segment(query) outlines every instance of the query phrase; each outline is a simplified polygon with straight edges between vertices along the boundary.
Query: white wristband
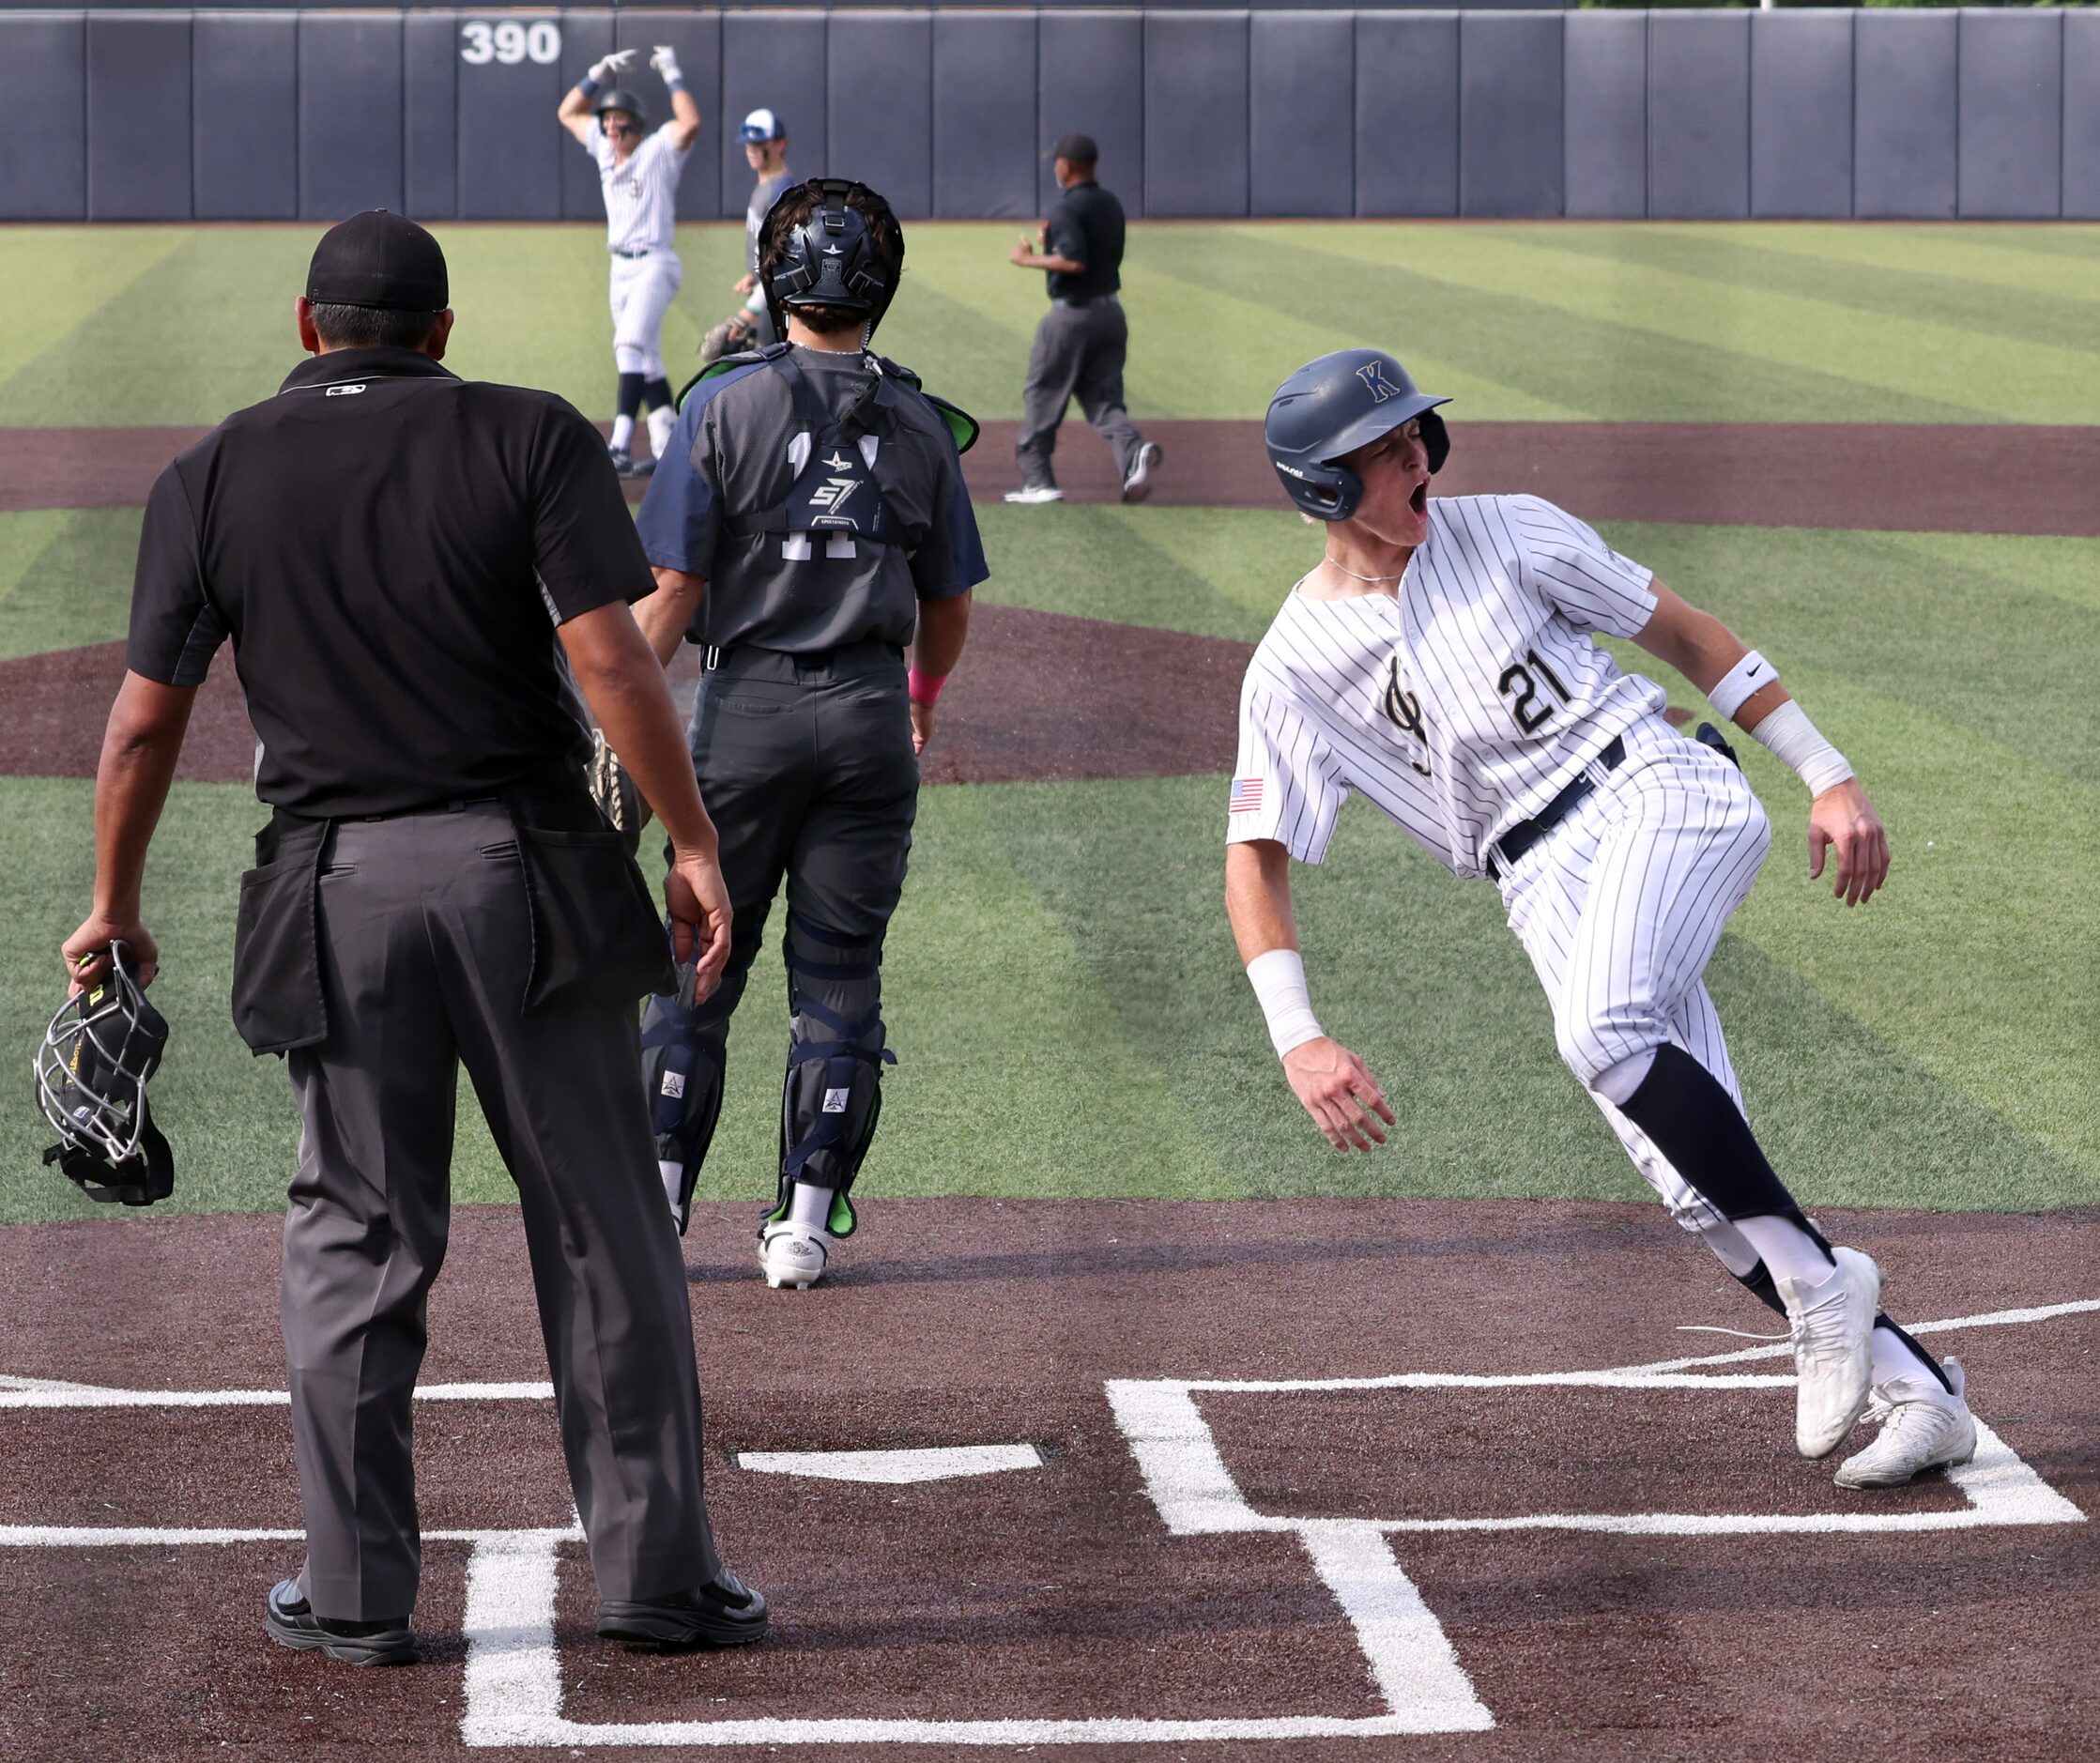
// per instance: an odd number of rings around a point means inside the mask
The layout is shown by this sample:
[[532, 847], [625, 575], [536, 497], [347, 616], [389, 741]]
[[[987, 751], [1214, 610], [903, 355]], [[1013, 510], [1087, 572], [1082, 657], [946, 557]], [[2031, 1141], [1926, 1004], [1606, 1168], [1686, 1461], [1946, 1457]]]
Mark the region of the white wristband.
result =
[[1855, 775], [1852, 767], [1816, 728], [1797, 702], [1789, 700], [1767, 715], [1749, 732], [1795, 771], [1814, 797]]
[[1733, 720], [1744, 702], [1756, 692], [1779, 679], [1778, 671], [1757, 652], [1752, 649], [1706, 695], [1724, 720]]
[[1293, 1049], [1325, 1034], [1311, 1011], [1301, 956], [1295, 949], [1280, 948], [1265, 952], [1247, 964], [1246, 971], [1264, 1013], [1274, 1048], [1280, 1060]]

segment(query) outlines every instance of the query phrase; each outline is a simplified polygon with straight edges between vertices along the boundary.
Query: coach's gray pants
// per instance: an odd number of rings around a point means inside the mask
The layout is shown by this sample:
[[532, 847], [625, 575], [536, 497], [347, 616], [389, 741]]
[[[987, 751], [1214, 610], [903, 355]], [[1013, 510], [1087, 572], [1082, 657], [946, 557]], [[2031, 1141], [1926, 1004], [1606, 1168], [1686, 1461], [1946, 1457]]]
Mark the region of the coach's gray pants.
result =
[[[319, 953], [329, 1038], [287, 1056], [304, 1126], [284, 1233], [282, 1312], [308, 1551], [303, 1585], [318, 1616], [377, 1620], [412, 1610], [422, 1556], [410, 1455], [411, 1395], [426, 1343], [425, 1300], [445, 1254], [458, 1065], [463, 1062], [517, 1188], [568, 1469], [602, 1598], [644, 1600], [699, 1585], [719, 1571], [702, 1495], [700, 1407], [683, 1265], [656, 1173], [633, 1006], [586, 1005], [521, 1014], [533, 935], [510, 819], [495, 802], [411, 817], [336, 825], [318, 884]], [[490, 1461], [488, 1498], [499, 1506], [508, 1464]]]
[[1038, 327], [1031, 354], [1024, 394], [1024, 412], [1015, 446], [1026, 484], [1054, 484], [1051, 460], [1058, 430], [1070, 400], [1076, 396], [1087, 420], [1112, 450], [1120, 476], [1127, 478], [1143, 440], [1125, 410], [1123, 374], [1128, 342], [1125, 313], [1114, 297], [1104, 297], [1080, 308], [1053, 301]]

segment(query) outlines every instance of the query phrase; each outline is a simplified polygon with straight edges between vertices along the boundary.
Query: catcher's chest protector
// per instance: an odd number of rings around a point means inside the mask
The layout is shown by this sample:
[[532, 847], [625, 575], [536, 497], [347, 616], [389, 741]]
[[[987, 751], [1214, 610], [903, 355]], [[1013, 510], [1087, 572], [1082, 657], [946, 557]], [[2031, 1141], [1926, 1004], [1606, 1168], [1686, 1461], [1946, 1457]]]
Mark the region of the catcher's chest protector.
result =
[[796, 449], [807, 448], [796, 476], [781, 504], [728, 523], [738, 534], [779, 533], [787, 560], [805, 560], [814, 554], [813, 540], [821, 535], [826, 557], [854, 558], [858, 540], [901, 546], [917, 544], [884, 497], [872, 469], [872, 457], [893, 419], [877, 402], [881, 380], [871, 375], [866, 391], [843, 415], [835, 417], [785, 347], [762, 352], [772, 371], [783, 377], [790, 395]]

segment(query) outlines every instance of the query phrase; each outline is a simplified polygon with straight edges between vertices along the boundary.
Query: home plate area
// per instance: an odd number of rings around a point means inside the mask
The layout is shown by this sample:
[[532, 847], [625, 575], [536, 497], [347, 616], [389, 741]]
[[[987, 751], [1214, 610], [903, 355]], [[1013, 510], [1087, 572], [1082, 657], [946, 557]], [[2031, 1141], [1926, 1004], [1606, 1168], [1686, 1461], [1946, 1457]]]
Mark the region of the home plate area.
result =
[[[37, 1227], [0, 1237], [0, 1277], [37, 1260], [38, 1283], [110, 1272], [124, 1236], [221, 1295], [181, 1350], [72, 1368], [37, 1333], [0, 1380], [0, 1573], [14, 1631], [0, 1658], [10, 1756], [176, 1755], [259, 1742], [316, 1755], [712, 1754], [1022, 1755], [1294, 1758], [1620, 1755], [2062, 1755], [2100, 1685], [2080, 1636], [2100, 1626], [2093, 1362], [2100, 1302], [2070, 1283], [2100, 1233], [2076, 1220], [2062, 1270], [2039, 1263], [2031, 1220], [1970, 1220], [1921, 1336], [1968, 1365], [1983, 1427], [1975, 1463], [1897, 1492], [1849, 1495], [1792, 1453], [1786, 1349], [1675, 1332], [1678, 1317], [1750, 1322], [1654, 1215], [1633, 1208], [1352, 1203], [1353, 1238], [1390, 1247], [1344, 1266], [1283, 1207], [1047, 1204], [886, 1206], [881, 1250], [860, 1241], [838, 1283], [804, 1295], [765, 1292], [725, 1239], [688, 1245], [709, 1415], [711, 1505], [728, 1562], [767, 1591], [776, 1617], [768, 1644], [680, 1658], [632, 1653], [594, 1638], [595, 1594], [540, 1383], [514, 1220], [496, 1209], [462, 1213], [416, 1424], [426, 1551], [421, 1668], [360, 1674], [268, 1644], [260, 1596], [299, 1556], [283, 1378], [140, 1377], [199, 1354], [251, 1372], [268, 1363], [268, 1219], [167, 1220], [138, 1228]], [[1844, 1229], [1893, 1266], [1940, 1265], [1915, 1219], [1863, 1214]], [[1587, 1271], [1485, 1309], [1464, 1295], [1488, 1272], [1571, 1254]], [[114, 1331], [167, 1326], [145, 1289]], [[1602, 1298], [1637, 1290], [1639, 1315]]]

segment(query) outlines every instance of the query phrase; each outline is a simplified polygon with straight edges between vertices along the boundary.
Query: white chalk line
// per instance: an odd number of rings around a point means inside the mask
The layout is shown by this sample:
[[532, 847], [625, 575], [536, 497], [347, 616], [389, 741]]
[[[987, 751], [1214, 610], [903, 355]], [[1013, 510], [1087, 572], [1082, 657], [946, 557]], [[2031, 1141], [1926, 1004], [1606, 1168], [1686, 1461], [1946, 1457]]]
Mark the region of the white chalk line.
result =
[[[1200, 1379], [1164, 1380], [1185, 1389], [1221, 1393], [1287, 1393], [1418, 1387], [1479, 1388], [1565, 1386], [1613, 1387], [1633, 1383], [1655, 1387], [1702, 1387], [1712, 1380], [1691, 1377], [1680, 1383], [1668, 1381], [1671, 1372], [1787, 1357], [1791, 1347], [1781, 1342], [1710, 1356], [1689, 1357], [1622, 1368], [1534, 1373], [1487, 1373], [1406, 1372], [1367, 1377], [1295, 1380]], [[268, 1389], [160, 1390], [131, 1389], [0, 1375], [0, 1410], [32, 1408], [288, 1406], [288, 1391]], [[1916, 1336], [2036, 1322], [2100, 1311], [2100, 1299], [2085, 1299], [1905, 1325]], [[422, 1385], [414, 1392], [418, 1401], [552, 1401], [551, 1383], [522, 1381]], [[1745, 1381], [1736, 1387], [1760, 1387]]]

